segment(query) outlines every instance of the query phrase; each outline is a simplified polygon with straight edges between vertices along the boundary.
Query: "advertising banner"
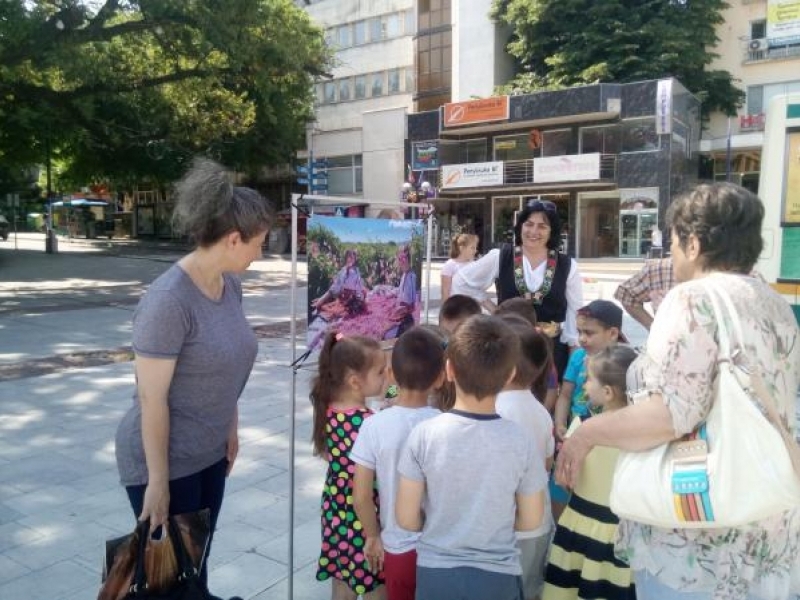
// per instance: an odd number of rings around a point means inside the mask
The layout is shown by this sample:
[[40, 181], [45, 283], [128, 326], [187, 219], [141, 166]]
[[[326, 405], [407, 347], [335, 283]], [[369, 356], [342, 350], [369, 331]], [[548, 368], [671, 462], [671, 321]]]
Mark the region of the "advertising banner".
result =
[[786, 42], [790, 39], [800, 39], [800, 0], [768, 0], [767, 13], [767, 37], [771, 44], [779, 45]]
[[421, 275], [424, 258], [424, 222], [420, 220], [399, 220], [364, 218], [358, 219], [315, 215], [308, 220], [307, 239], [308, 267], [308, 314], [307, 347], [314, 352], [321, 348], [327, 332], [334, 331], [346, 335], [363, 335], [379, 340], [394, 339], [420, 320], [421, 298]]
[[557, 156], [553, 157], [537, 158], [533, 160], [533, 179], [535, 184], [562, 182], [596, 180], [600, 179], [600, 154], [595, 152], [590, 154]]
[[796, 225], [800, 223], [800, 131], [787, 133], [786, 140], [786, 177], [784, 186], [783, 223]]
[[509, 96], [500, 96], [483, 99], [444, 104], [444, 126], [449, 127], [500, 120], [507, 120], [509, 116]]
[[658, 80], [656, 99], [656, 133], [659, 135], [666, 134], [670, 134], [672, 130], [672, 79]]
[[442, 167], [442, 182], [441, 186], [443, 189], [464, 188], [503, 185], [504, 175], [503, 161], [492, 162], [446, 165]]

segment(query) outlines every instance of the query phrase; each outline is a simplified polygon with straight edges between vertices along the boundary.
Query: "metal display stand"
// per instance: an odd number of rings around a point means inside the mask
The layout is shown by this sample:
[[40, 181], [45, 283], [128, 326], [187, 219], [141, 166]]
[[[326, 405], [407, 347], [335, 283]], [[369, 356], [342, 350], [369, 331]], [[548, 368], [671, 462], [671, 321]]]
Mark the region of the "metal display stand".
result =
[[430, 297], [430, 283], [434, 208], [431, 204], [421, 203], [395, 202], [382, 201], [372, 202], [354, 198], [301, 194], [293, 194], [291, 209], [291, 282], [290, 293], [291, 311], [290, 328], [292, 369], [291, 392], [292, 402], [290, 420], [289, 484], [290, 488], [289, 503], [289, 527], [288, 562], [289, 573], [287, 589], [287, 598], [293, 599], [294, 564], [295, 453], [297, 393], [297, 377], [298, 371], [316, 366], [316, 361], [308, 361], [310, 351], [298, 356], [298, 345], [296, 321], [297, 311], [298, 213], [302, 212], [312, 216], [314, 207], [326, 205], [339, 205], [351, 203], [369, 203], [371, 207], [426, 209], [426, 256], [423, 264], [424, 280], [422, 313], [420, 319], [427, 323]]

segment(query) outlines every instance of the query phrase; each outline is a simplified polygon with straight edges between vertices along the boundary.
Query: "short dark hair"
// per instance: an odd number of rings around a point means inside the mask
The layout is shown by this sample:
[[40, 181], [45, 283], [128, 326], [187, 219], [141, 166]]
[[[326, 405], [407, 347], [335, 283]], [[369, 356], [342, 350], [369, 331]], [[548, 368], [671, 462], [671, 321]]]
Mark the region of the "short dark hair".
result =
[[396, 342], [393, 349], [391, 361], [394, 378], [400, 388], [417, 391], [426, 391], [431, 389], [444, 369], [445, 344], [442, 337], [421, 326], [415, 326], [403, 333]]
[[500, 319], [484, 315], [473, 315], [461, 324], [451, 338], [447, 350], [447, 358], [451, 364], [457, 388], [466, 393], [480, 399], [497, 394], [502, 390], [511, 375], [516, 363], [519, 352], [519, 340], [511, 327]]
[[458, 294], [449, 296], [441, 305], [439, 318], [449, 320], [461, 320], [473, 315], [481, 314], [482, 310], [480, 305], [473, 297]]
[[518, 214], [514, 227], [515, 245], [521, 245], [521, 231], [523, 223], [533, 214], [539, 212], [545, 215], [551, 230], [547, 245], [550, 250], [556, 250], [560, 247], [561, 222], [555, 204], [549, 201], [543, 201], [537, 198], [528, 198], [525, 207]]
[[763, 240], [761, 230], [764, 214], [764, 205], [757, 196], [745, 188], [728, 182], [701, 184], [674, 200], [667, 211], [667, 221], [678, 239], [681, 248], [685, 249], [690, 235], [694, 234], [699, 241], [701, 258], [706, 269], [724, 270], [745, 273], [751, 272], [763, 248]]
[[512, 327], [520, 342], [520, 351], [516, 366], [516, 371], [512, 382], [519, 387], [532, 388], [544, 374], [546, 394], [546, 377], [552, 361], [552, 342], [547, 336], [531, 327], [525, 326], [529, 323], [524, 317], [513, 313], [505, 313], [498, 317]]
[[525, 319], [534, 328], [538, 322], [538, 318], [532, 301], [522, 297], [518, 296], [507, 299], [500, 303], [495, 313], [497, 316], [509, 314], [517, 315]]

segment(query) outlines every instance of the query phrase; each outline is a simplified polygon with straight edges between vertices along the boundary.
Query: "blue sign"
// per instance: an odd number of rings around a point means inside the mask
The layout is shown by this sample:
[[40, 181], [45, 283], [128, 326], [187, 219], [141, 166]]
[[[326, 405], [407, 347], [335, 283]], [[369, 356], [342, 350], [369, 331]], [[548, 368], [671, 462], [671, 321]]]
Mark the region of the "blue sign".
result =
[[315, 192], [327, 192], [328, 188], [327, 184], [322, 184], [318, 185], [312, 184], [311, 186], [311, 190]]
[[306, 165], [299, 165], [296, 167], [296, 171], [298, 175], [307, 175], [308, 173], [308, 166]]
[[307, 185], [310, 183], [309, 182], [308, 178], [304, 177], [298, 177], [297, 179], [297, 183], [301, 185]]
[[312, 168], [316, 170], [317, 169], [327, 169], [329, 165], [327, 157], [326, 159], [320, 159], [312, 161]]

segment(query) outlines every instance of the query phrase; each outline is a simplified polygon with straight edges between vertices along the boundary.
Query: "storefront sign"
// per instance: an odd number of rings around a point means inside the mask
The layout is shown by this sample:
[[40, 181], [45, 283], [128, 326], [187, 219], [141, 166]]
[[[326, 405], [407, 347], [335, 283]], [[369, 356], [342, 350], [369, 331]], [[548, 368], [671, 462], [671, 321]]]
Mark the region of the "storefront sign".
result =
[[444, 127], [451, 127], [469, 124], [509, 119], [509, 96], [498, 96], [484, 99], [444, 104]]
[[438, 169], [439, 165], [438, 152], [438, 145], [436, 141], [426, 141], [422, 142], [412, 142], [412, 170], [425, 170]]
[[784, 200], [783, 223], [790, 224], [800, 224], [800, 132], [787, 133], [786, 140], [786, 177], [784, 187]]
[[800, 38], [800, 0], [768, 0], [767, 15], [767, 37], [771, 44], [789, 43], [790, 38]]
[[666, 134], [670, 134], [672, 129], [672, 79], [658, 80], [656, 99], [656, 133], [659, 135]]
[[533, 159], [533, 180], [535, 184], [544, 183], [595, 180], [600, 179], [600, 153], [572, 155], [540, 158]]
[[502, 185], [504, 178], [503, 162], [494, 162], [446, 165], [442, 167], [442, 188], [446, 189], [491, 186]]

